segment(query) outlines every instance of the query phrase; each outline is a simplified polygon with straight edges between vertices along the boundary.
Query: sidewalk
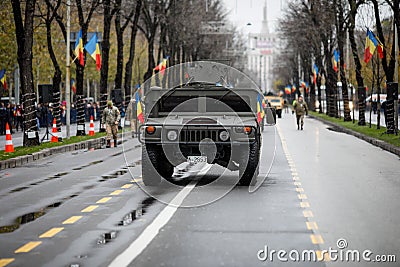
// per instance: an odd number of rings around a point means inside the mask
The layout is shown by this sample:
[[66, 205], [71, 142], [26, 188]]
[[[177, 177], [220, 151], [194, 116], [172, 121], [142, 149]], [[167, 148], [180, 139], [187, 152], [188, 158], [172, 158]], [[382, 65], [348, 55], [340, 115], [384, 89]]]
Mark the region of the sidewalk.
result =
[[[14, 133], [12, 135], [12, 139], [14, 147], [18, 147], [23, 145], [23, 136], [22, 131], [15, 132], [15, 129], [13, 129]], [[76, 124], [71, 124], [70, 129], [70, 135], [72, 136], [76, 136]], [[6, 140], [5, 136], [0, 136], [0, 149], [4, 149], [6, 141]], [[39, 136], [40, 140], [44, 137], [46, 132], [46, 128], [41, 128], [39, 132]], [[95, 132], [99, 132], [100, 122], [101, 121], [95, 121], [94, 124], [95, 128]], [[66, 139], [66, 127], [65, 125], [61, 127], [62, 131], [62, 137]], [[85, 129], [87, 134], [89, 131], [89, 122], [85, 122]], [[44, 139], [43, 141], [46, 142], [51, 140], [51, 135], [49, 135], [49, 140]], [[49, 127], [49, 133], [51, 133], [52, 129], [53, 128]]]
[[400, 147], [390, 144], [382, 140], [377, 139], [363, 134], [353, 130], [347, 128], [337, 124], [315, 116], [311, 115], [308, 116], [311, 118], [320, 121], [325, 124], [330, 126], [338, 131], [354, 136], [371, 144], [381, 148], [396, 155], [400, 157]]

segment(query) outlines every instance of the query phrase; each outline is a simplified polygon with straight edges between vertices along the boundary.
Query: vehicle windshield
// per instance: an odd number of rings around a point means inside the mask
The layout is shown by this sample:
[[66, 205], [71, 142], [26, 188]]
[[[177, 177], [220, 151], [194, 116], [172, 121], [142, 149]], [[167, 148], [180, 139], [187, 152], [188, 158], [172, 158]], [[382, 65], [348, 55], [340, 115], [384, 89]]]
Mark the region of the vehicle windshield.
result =
[[234, 112], [252, 112], [251, 107], [247, 104], [251, 101], [249, 96], [240, 96], [228, 89], [222, 88], [217, 91], [215, 90], [208, 90], [206, 94], [204, 91], [182, 90], [183, 89], [177, 90], [171, 94], [167, 94], [161, 97], [158, 103], [158, 112], [161, 116], [162, 113], [179, 112], [221, 112], [225, 113]]

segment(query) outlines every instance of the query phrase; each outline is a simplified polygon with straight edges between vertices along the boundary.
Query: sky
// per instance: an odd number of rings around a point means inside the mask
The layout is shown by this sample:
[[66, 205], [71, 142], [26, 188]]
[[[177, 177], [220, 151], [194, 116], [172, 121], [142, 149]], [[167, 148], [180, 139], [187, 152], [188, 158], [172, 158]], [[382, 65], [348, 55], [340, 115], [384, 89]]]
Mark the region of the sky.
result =
[[[239, 31], [243, 31], [245, 33], [251, 32], [256, 33], [260, 32], [261, 28], [261, 22], [263, 18], [263, 8], [266, 1], [267, 5], [268, 20], [270, 31], [272, 32], [277, 23], [277, 19], [281, 17], [283, 13], [281, 10], [281, 6], [285, 7], [284, 6], [285, 0], [221, 0], [224, 2], [225, 6], [229, 12], [229, 18], [237, 27]], [[252, 25], [250, 26], [246, 26], [249, 21]]]

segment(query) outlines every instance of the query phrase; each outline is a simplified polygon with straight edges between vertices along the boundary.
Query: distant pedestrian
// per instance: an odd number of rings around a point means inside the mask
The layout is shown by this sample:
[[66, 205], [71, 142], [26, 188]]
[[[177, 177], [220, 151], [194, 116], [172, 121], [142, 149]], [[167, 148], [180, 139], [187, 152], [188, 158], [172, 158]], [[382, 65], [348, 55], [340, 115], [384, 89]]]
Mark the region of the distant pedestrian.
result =
[[117, 107], [114, 107], [112, 101], [107, 101], [107, 106], [104, 110], [102, 114], [102, 124], [107, 126], [106, 127], [107, 139], [107, 143], [106, 147], [108, 148], [111, 147], [111, 135], [113, 136], [114, 142], [114, 147], [117, 147], [117, 135], [118, 127], [120, 119], [120, 113]]
[[3, 102], [1, 102], [0, 105], [0, 135], [5, 135], [6, 133], [7, 114], [7, 110]]
[[297, 128], [299, 130], [303, 130], [304, 120], [304, 115], [308, 115], [308, 107], [304, 100], [302, 96], [299, 96], [298, 100], [295, 102], [294, 103], [293, 108], [296, 114]]

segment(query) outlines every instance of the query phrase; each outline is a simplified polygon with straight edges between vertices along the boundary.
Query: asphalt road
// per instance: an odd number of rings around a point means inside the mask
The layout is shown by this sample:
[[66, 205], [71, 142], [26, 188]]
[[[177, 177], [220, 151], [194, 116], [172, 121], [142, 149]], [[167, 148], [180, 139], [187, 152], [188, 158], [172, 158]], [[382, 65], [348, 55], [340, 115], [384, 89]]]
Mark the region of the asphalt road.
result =
[[[349, 250], [370, 251], [367, 256], [371, 259], [380, 254], [400, 256], [399, 180], [400, 166], [398, 157], [350, 136], [330, 130], [320, 122], [306, 118], [305, 131], [298, 131], [292, 114], [283, 114], [276, 128], [270, 126], [263, 134], [263, 143], [258, 190], [250, 194], [254, 188], [233, 185], [238, 172], [230, 172], [216, 166], [180, 166], [175, 175], [180, 187], [166, 186], [148, 189], [150, 196], [142, 190], [140, 144], [129, 136], [118, 148], [79, 151], [58, 155], [21, 167], [0, 172], [0, 266], [337, 266], [398, 266], [398, 263], [352, 262], [330, 259], [326, 253], [324, 261], [301, 261], [302, 255], [332, 248], [345, 256]], [[300, 261], [294, 261], [298, 252]]]

